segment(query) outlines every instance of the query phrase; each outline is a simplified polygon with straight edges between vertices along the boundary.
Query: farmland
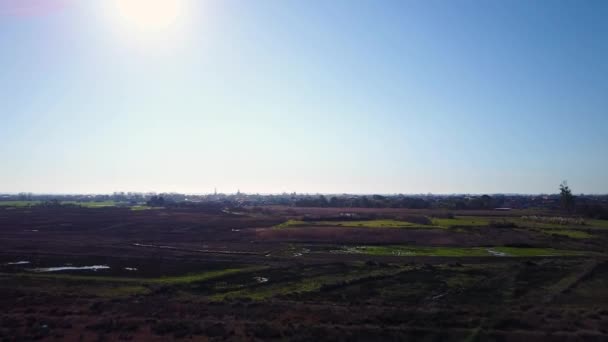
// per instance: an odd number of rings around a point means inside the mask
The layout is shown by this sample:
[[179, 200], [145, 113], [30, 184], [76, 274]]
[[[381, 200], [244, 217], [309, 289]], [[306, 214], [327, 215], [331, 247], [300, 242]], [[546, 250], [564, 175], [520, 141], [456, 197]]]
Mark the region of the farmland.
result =
[[68, 205], [49, 207], [16, 203], [0, 207], [0, 337], [5, 340], [161, 340], [180, 338], [219, 340], [440, 340], [603, 340], [608, 338], [608, 249], [608, 229], [605, 221], [591, 220], [582, 225], [557, 223], [546, 218], [532, 220], [511, 213], [422, 210], [396, 209], [363, 209], [268, 207], [263, 211], [253, 208], [151, 208], [146, 206], [96, 205]]

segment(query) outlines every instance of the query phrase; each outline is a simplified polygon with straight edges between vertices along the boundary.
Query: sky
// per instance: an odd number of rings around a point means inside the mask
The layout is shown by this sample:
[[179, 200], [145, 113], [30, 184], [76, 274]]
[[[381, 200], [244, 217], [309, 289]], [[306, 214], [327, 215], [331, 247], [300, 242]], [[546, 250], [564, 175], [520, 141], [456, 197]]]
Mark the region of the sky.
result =
[[562, 0], [465, 1], [303, 0], [0, 0], [0, 192], [71, 193], [108, 193], [116, 191], [144, 191], [198, 193], [222, 192], [285, 193], [556, 193], [560, 182], [566, 179], [575, 193], [608, 193], [608, 1]]

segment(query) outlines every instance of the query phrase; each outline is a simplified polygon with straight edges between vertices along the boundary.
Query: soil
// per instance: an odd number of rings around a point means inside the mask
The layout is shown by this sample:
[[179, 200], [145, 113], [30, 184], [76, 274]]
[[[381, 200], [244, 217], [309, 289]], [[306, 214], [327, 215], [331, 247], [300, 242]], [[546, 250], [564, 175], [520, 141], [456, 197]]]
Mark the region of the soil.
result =
[[[346, 212], [385, 218], [441, 215], [433, 210], [302, 208], [272, 207], [220, 210], [191, 208], [131, 211], [127, 208], [30, 208], [0, 208], [0, 339], [4, 341], [44, 340], [78, 341], [125, 340], [148, 341], [174, 339], [217, 340], [372, 341], [397, 340], [569, 341], [608, 340], [608, 262], [605, 256], [608, 231], [593, 231], [594, 239], [579, 239], [543, 234], [532, 228], [461, 227], [457, 229], [304, 227], [278, 229], [274, 227], [290, 218], [303, 219], [311, 215], [326, 220]], [[336, 248], [363, 245], [402, 245], [446, 247], [511, 246], [552, 248], [596, 252], [595, 256], [559, 257], [421, 257], [331, 253]], [[475, 211], [455, 215], [518, 216], [518, 212]], [[39, 273], [34, 268], [70, 267], [62, 271]], [[75, 269], [99, 264], [108, 268]]]

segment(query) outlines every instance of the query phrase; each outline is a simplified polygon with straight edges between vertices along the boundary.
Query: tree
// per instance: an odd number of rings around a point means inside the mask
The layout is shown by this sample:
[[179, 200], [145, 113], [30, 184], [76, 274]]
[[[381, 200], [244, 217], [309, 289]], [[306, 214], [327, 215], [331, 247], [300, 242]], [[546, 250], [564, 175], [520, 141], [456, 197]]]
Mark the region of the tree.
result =
[[147, 205], [149, 206], [156, 207], [161, 207], [165, 205], [165, 198], [164, 200], [163, 196], [153, 196], [147, 201]]
[[568, 185], [567, 181], [563, 181], [560, 185], [560, 203], [563, 209], [564, 209], [570, 213], [574, 208], [574, 202], [575, 198], [572, 194], [571, 190]]
[[482, 208], [485, 209], [491, 209], [492, 207], [493, 200], [491, 196], [487, 195], [482, 195], [481, 198]]

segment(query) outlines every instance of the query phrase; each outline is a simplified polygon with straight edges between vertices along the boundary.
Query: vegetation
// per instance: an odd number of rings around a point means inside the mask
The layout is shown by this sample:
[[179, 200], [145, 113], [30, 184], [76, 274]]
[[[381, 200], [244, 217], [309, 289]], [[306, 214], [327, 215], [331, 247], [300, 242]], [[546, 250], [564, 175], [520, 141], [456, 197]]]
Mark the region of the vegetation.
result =
[[240, 298], [246, 298], [254, 300], [262, 300], [277, 296], [284, 296], [292, 294], [300, 295], [308, 292], [312, 292], [347, 284], [359, 280], [395, 274], [409, 268], [405, 267], [368, 267], [364, 265], [351, 265], [351, 267], [339, 269], [332, 267], [327, 267], [324, 269], [311, 271], [304, 269], [299, 271], [300, 275], [289, 280], [284, 278], [284, 276], [278, 278], [283, 280], [277, 282], [271, 277], [270, 281], [261, 285], [251, 286], [243, 286], [243, 288], [234, 291], [220, 292], [211, 296], [211, 300], [220, 300]]
[[89, 202], [66, 201], [63, 201], [59, 203], [62, 205], [72, 205], [84, 207], [89, 208], [95, 208], [112, 207], [121, 204], [114, 201]]
[[402, 246], [360, 246], [356, 247], [346, 247], [335, 252], [348, 253], [359, 253], [373, 255], [415, 256], [455, 257], [473, 257], [496, 256], [512, 256], [516, 257], [527, 256], [556, 256], [585, 255], [590, 253], [579, 251], [560, 250], [548, 248], [501, 247], [424, 247]]
[[569, 213], [573, 211], [575, 203], [575, 198], [572, 193], [566, 181], [563, 181], [560, 185], [560, 203], [563, 209]]
[[49, 273], [26, 273], [12, 274], [15, 276], [27, 278], [44, 279], [51, 279], [82, 282], [97, 282], [120, 283], [132, 283], [154, 285], [175, 285], [199, 282], [244, 272], [250, 272], [264, 269], [263, 265], [254, 267], [234, 268], [197, 273], [179, 276], [150, 278], [139, 278], [111, 276], [79, 275], [60, 273], [53, 274]]
[[293, 220], [289, 220], [274, 227], [278, 228], [303, 227], [328, 226], [366, 228], [400, 228], [417, 227], [421, 226], [410, 222], [388, 219], [382, 220], [364, 220], [342, 221], [313, 221]]
[[432, 224], [436, 226], [445, 227], [466, 226], [470, 227], [483, 226], [488, 226], [491, 222], [492, 219], [487, 217], [465, 216], [457, 216], [459, 217], [447, 218], [432, 218]]
[[39, 204], [41, 202], [39, 201], [0, 201], [0, 206], [11, 207], [25, 207]]
[[522, 216], [522, 220], [549, 224], [554, 225], [564, 225], [585, 226], [585, 220], [581, 218], [574, 218], [554, 216], [540, 216], [532, 215], [530, 216]]
[[584, 231], [578, 230], [553, 229], [546, 229], [542, 231], [547, 234], [564, 236], [576, 239], [586, 239], [591, 238], [594, 236]]

